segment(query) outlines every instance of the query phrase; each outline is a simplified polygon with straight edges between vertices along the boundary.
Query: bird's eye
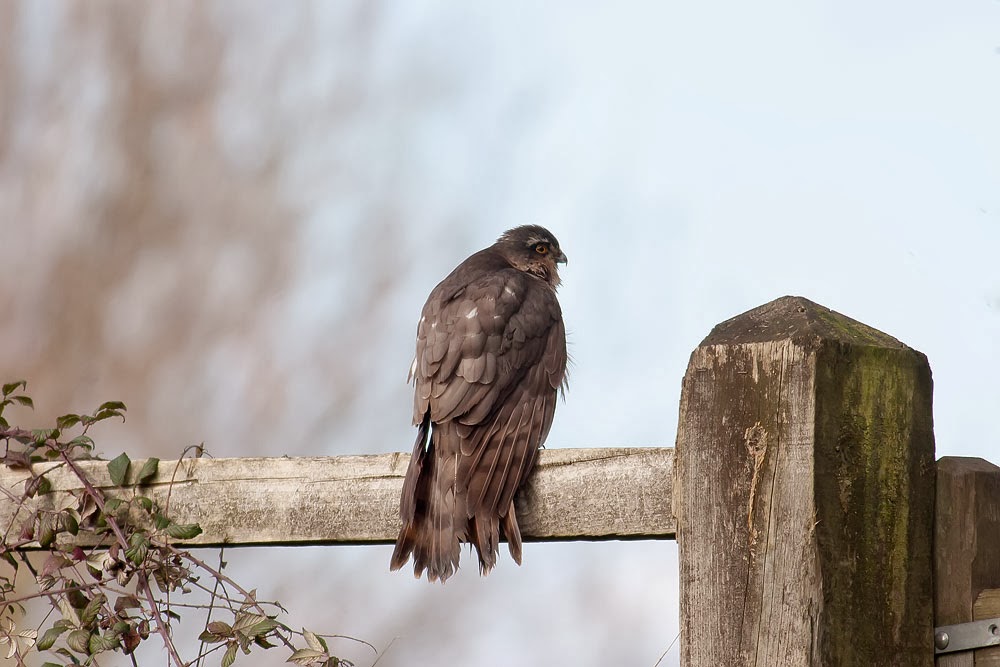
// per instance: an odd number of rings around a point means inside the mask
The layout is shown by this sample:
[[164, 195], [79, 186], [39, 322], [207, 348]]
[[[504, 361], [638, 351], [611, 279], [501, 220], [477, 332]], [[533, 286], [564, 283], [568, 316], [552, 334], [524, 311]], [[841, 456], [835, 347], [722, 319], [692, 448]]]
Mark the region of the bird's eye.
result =
[[535, 250], [537, 254], [544, 255], [548, 254], [549, 250], [548, 246], [544, 244], [540, 243], [535, 246]]

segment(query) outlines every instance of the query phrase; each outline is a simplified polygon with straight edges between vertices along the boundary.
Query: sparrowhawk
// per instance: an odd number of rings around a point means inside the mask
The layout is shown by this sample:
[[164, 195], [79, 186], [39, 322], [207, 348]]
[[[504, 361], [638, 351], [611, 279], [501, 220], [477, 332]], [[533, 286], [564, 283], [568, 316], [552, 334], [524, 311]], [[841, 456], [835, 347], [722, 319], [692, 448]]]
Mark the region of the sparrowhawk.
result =
[[558, 393], [566, 381], [566, 335], [556, 289], [560, 282], [556, 265], [567, 261], [555, 237], [541, 226], [529, 225], [507, 230], [493, 245], [468, 257], [432, 290], [417, 325], [416, 352], [408, 377], [415, 383], [413, 423], [419, 429], [401, 494], [400, 513], [403, 524], [391, 560], [391, 570], [402, 568], [412, 553], [417, 578], [426, 569], [428, 581], [445, 581], [458, 568], [461, 541], [475, 546], [483, 575], [495, 565], [501, 528], [514, 561], [521, 563], [521, 536], [512, 499], [531, 471], [551, 425]]

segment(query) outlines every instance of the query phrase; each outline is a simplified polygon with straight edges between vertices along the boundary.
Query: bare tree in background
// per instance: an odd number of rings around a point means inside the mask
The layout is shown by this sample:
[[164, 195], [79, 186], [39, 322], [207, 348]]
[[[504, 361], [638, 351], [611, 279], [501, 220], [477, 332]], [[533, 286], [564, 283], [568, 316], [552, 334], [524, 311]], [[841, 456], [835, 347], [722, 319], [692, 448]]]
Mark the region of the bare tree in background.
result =
[[[260, 164], [248, 169], [227, 160], [219, 146], [217, 108], [223, 89], [221, 74], [225, 38], [197, 3], [150, 11], [134, 3], [99, 4], [77, 3], [64, 6], [59, 16], [30, 36], [32, 22], [40, 20], [26, 4], [15, 10], [8, 56], [13, 63], [3, 133], [8, 139], [3, 162], [3, 217], [8, 248], [16, 250], [4, 272], [17, 277], [17, 290], [4, 290], [2, 308], [18, 326], [4, 329], [2, 368], [31, 379], [44, 404], [56, 410], [95, 400], [97, 395], [116, 395], [140, 407], [131, 423], [132, 446], [157, 452], [176, 450], [178, 436], [163, 429], [163, 418], [178, 408], [185, 414], [169, 421], [197, 428], [212, 417], [194, 410], [208, 388], [198, 371], [206, 355], [230, 335], [256, 327], [254, 305], [262, 296], [288, 287], [293, 238], [287, 231], [293, 215], [278, 194], [276, 172], [284, 148], [275, 142]], [[261, 358], [247, 355], [239, 360], [260, 385], [280, 386], [283, 378]], [[266, 400], [251, 405], [265, 420], [274, 416]]]
[[[328, 87], [297, 105], [302, 76], [322, 71], [329, 48], [301, 37], [318, 18], [303, 8], [280, 13], [275, 37], [264, 38], [273, 17], [216, 3], [117, 3], [71, 3], [50, 8], [54, 15], [29, 5], [4, 4], [4, 79], [0, 205], [6, 259], [0, 305], [9, 324], [0, 331], [0, 369], [30, 379], [41, 404], [57, 410], [86, 406], [98, 396], [113, 396], [133, 405], [128, 429], [113, 437], [159, 455], [206, 438], [217, 454], [267, 454], [271, 436], [281, 433], [288, 450], [302, 450], [289, 423], [333, 415], [291, 413], [296, 376], [338, 378], [324, 383], [322, 400], [340, 414], [350, 409], [359, 364], [342, 341], [297, 340], [288, 330], [287, 300], [301, 279], [302, 218], [319, 188], [346, 191], [361, 180], [346, 161], [315, 156], [317, 142], [351, 141], [365, 104], [364, 61], [377, 8], [359, 2], [335, 22], [338, 65]], [[350, 265], [363, 264], [365, 279], [350, 282], [350, 298], [366, 307], [335, 322], [338, 334], [358, 341], [394, 278], [392, 244], [403, 242], [392, 207], [362, 200], [360, 214], [340, 222], [328, 237], [351, 249]], [[309, 355], [285, 353], [302, 342], [310, 346]], [[338, 294], [316, 295], [336, 305]], [[316, 298], [317, 312], [329, 305]]]

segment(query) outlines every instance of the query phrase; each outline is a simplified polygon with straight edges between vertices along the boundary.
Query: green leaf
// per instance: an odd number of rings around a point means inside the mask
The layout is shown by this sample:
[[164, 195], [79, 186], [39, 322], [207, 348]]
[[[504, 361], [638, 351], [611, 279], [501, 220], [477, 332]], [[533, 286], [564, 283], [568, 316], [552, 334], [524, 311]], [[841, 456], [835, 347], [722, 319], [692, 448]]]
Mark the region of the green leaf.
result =
[[33, 402], [31, 398], [27, 396], [23, 395], [19, 395], [15, 396], [11, 396], [11, 400], [21, 405], [26, 406], [33, 409]]
[[126, 551], [126, 557], [137, 566], [142, 564], [146, 558], [150, 545], [150, 541], [145, 533], [141, 532], [135, 532], [130, 539], [130, 547]]
[[153, 501], [149, 498], [144, 496], [139, 496], [134, 500], [147, 512], [152, 512], [154, 505]]
[[90, 598], [86, 597], [80, 590], [71, 590], [66, 592], [64, 597], [74, 609], [82, 610], [90, 603]]
[[95, 443], [88, 435], [81, 435], [70, 440], [68, 444], [75, 447], [81, 447], [88, 450], [93, 450]]
[[60, 516], [61, 527], [67, 532], [74, 536], [78, 535], [79, 530], [79, 526], [78, 522], [74, 516], [68, 512], [63, 512]]
[[252, 626], [246, 630], [245, 634], [250, 637], [255, 637], [265, 635], [270, 632], [279, 627], [281, 624], [269, 618], [267, 618]]
[[252, 636], [252, 634], [246, 631], [253, 626], [264, 620], [268, 620], [265, 616], [258, 614], [242, 612], [238, 614], [232, 627], [233, 631]]
[[170, 520], [166, 517], [160, 513], [156, 513], [153, 518], [155, 527], [159, 530], [163, 530], [167, 528], [170, 524]]
[[158, 470], [159, 458], [151, 457], [145, 461], [136, 478], [135, 483], [142, 484], [154, 476], [155, 476]]
[[304, 628], [303, 627], [302, 633], [305, 640], [310, 648], [316, 651], [325, 652], [326, 647], [319, 637], [312, 632]]
[[80, 621], [85, 627], [93, 625], [97, 618], [102, 606], [107, 598], [102, 594], [96, 594], [89, 602], [80, 614]]
[[55, 539], [56, 533], [53, 522], [48, 515], [43, 515], [39, 520], [39, 531], [38, 538], [39, 544], [44, 550], [51, 546]]
[[11, 394], [19, 388], [26, 389], [26, 383], [25, 379], [12, 382], [3, 384], [2, 389], [3, 396], [5, 397]]
[[51, 648], [57, 639], [62, 635], [65, 630], [54, 626], [46, 631], [38, 642], [36, 647], [40, 651], [45, 651]]
[[233, 663], [235, 661], [236, 653], [238, 647], [236, 643], [229, 644], [221, 662], [221, 667], [230, 667]]
[[192, 539], [203, 532], [199, 524], [173, 524], [173, 523], [164, 528], [167, 535], [176, 539], [183, 540]]
[[217, 643], [230, 640], [233, 636], [233, 628], [227, 623], [220, 621], [215, 621], [209, 623], [204, 631], [199, 636], [199, 640], [206, 643]]
[[89, 636], [88, 650], [91, 655], [94, 655], [117, 648], [120, 643], [118, 638], [105, 635], [100, 635], [95, 633]]
[[50, 590], [55, 585], [56, 581], [55, 577], [53, 575], [39, 574], [36, 578], [37, 585], [40, 592], [44, 592]]
[[79, 614], [66, 597], [60, 596], [57, 600], [57, 605], [63, 616], [61, 620], [56, 622], [55, 626], [62, 627], [63, 623], [68, 624], [70, 628], [79, 628]]
[[113, 484], [117, 486], [124, 486], [131, 461], [126, 453], [123, 453], [108, 463], [107, 468]]
[[114, 417], [121, 417], [124, 422], [124, 416], [120, 412], [114, 411], [100, 411], [87, 422], [94, 423], [108, 419]]
[[122, 499], [118, 498], [110, 498], [105, 501], [104, 512], [107, 514], [113, 514], [120, 508], [123, 503]]
[[90, 638], [90, 632], [87, 630], [80, 629], [72, 632], [67, 637], [66, 642], [70, 649], [76, 652], [86, 654], [88, 653]]
[[57, 418], [56, 423], [58, 428], [63, 429], [67, 429], [81, 422], [81, 418], [80, 415], [74, 414], [66, 414]]
[[327, 656], [324, 651], [319, 651], [309, 648], [311, 649], [297, 649], [285, 662], [306, 666]]
[[200, 642], [207, 643], [219, 643], [227, 640], [229, 636], [221, 636], [213, 634], [209, 630], [204, 630], [199, 634], [198, 639]]
[[228, 623], [221, 621], [216, 621], [208, 623], [207, 631], [215, 635], [222, 636], [230, 636], [233, 632], [233, 628]]
[[104, 402], [96, 411], [95, 414], [89, 417], [84, 416], [82, 421], [89, 424], [115, 417], [120, 417], [123, 421], [126, 420], [123, 413], [127, 410], [123, 402], [117, 401]]
[[30, 479], [25, 485], [24, 496], [27, 498], [31, 498], [37, 495], [43, 495], [49, 493], [52, 489], [51, 483], [44, 475]]
[[56, 663], [48, 662], [46, 662], [41, 665], [41, 667], [62, 667], [62, 666]]
[[24, 494], [25, 498], [33, 498], [35, 495], [48, 493], [51, 489], [51, 483], [43, 476], [31, 478], [25, 485]]
[[57, 629], [61, 632], [64, 632], [73, 629], [77, 627], [73, 622], [64, 618], [56, 621], [53, 625], [53, 629]]
[[59, 433], [58, 429], [32, 429], [31, 432], [33, 440], [37, 444], [44, 444], [46, 440], [51, 438], [54, 439], [58, 437]]

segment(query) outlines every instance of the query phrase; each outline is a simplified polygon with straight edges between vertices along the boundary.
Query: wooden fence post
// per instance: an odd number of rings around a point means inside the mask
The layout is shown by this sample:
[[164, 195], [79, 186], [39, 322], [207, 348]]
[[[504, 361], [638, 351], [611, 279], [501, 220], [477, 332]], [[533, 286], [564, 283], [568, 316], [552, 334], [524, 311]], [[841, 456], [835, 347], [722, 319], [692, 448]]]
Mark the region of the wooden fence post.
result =
[[[1000, 467], [979, 458], [961, 457], [944, 457], [937, 463], [937, 486], [934, 559], [935, 591], [935, 626], [952, 625], [980, 619], [1000, 617]], [[940, 655], [937, 660], [938, 667], [977, 667], [1000, 666], [1000, 646], [975, 651]]]
[[800, 297], [785, 297], [719, 324], [693, 353], [684, 378], [676, 452], [674, 500], [680, 555], [681, 664], [686, 667], [883, 666], [930, 667], [933, 663], [932, 547], [934, 499], [934, 453], [931, 373], [925, 356], [883, 333]]

